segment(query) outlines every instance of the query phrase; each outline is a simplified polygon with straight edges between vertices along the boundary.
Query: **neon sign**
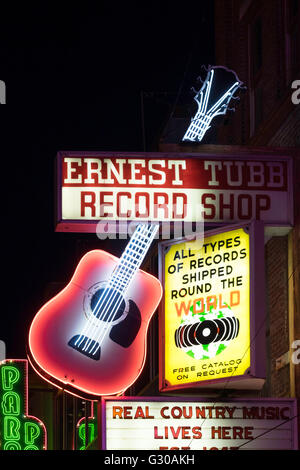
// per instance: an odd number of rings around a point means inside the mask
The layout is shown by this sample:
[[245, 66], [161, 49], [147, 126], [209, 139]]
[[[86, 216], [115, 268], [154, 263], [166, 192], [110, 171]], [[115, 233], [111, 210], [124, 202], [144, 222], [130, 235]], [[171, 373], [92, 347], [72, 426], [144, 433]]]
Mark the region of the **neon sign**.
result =
[[223, 224], [255, 220], [262, 220], [270, 226], [285, 225], [293, 225], [293, 159], [291, 155], [283, 155], [281, 150], [272, 150], [267, 156], [259, 151], [244, 150], [243, 155], [237, 150], [226, 151], [214, 148], [213, 153], [181, 153], [179, 157], [169, 153], [119, 153], [117, 159], [114, 154], [105, 152], [90, 153], [84, 152], [59, 152], [57, 156], [57, 231], [70, 232], [96, 232], [100, 239], [115, 238], [117, 233], [129, 231], [132, 221], [150, 221], [161, 222], [168, 228], [173, 222], [183, 227], [185, 236], [189, 227], [189, 223], [201, 220], [206, 224]]
[[[94, 402], [91, 402], [91, 416], [87, 418], [88, 423], [86, 427], [86, 418], [84, 417], [79, 420], [76, 427], [77, 433], [77, 437], [76, 450], [85, 450], [89, 444], [93, 442], [97, 436], [98, 430], [96, 412], [94, 409]], [[86, 438], [86, 429], [87, 431], [87, 440]], [[86, 446], [86, 441], [88, 442]]]
[[[206, 132], [210, 129], [212, 120], [218, 116], [226, 114], [231, 99], [237, 99], [234, 96], [235, 92], [242, 86], [242, 82], [238, 78], [234, 72], [223, 67], [219, 66], [211, 67], [211, 65], [208, 69], [207, 75], [200, 90], [195, 94], [194, 98], [198, 106], [197, 112], [192, 119], [190, 124], [182, 140], [184, 141], [201, 142]], [[216, 96], [216, 88], [221, 89], [223, 91]], [[224, 81], [224, 71], [226, 71], [228, 76], [230, 76], [229, 82], [227, 76]], [[220, 83], [226, 83], [224, 90], [224, 85], [219, 88]]]
[[28, 364], [27, 360], [6, 360], [0, 363], [0, 450], [42, 450], [46, 449], [46, 429], [43, 423], [38, 418], [28, 415]]
[[145, 339], [149, 322], [159, 303], [162, 295], [162, 288], [159, 280], [139, 268], [157, 232], [158, 225], [139, 224], [120, 258], [116, 258], [101, 250], [93, 250], [84, 255], [67, 287], [42, 307], [33, 320], [29, 334], [29, 359], [34, 369], [46, 380], [72, 394], [90, 399], [105, 395], [119, 394], [125, 390], [137, 379], [143, 368], [146, 356], [146, 344]]

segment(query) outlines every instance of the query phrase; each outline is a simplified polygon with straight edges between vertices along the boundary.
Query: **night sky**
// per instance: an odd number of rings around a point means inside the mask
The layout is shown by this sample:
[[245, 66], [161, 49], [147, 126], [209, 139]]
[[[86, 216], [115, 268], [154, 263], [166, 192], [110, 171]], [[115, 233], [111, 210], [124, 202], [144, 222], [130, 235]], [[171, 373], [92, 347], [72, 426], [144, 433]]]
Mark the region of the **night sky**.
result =
[[214, 64], [214, 39], [213, 0], [203, 0], [192, 2], [149, 2], [136, 7], [133, 2], [80, 2], [80, 6], [70, 2], [70, 9], [55, 8], [53, 2], [39, 2], [37, 7], [29, 3], [10, 5], [10, 12], [1, 7], [0, 28], [0, 79], [6, 82], [7, 104], [0, 107], [1, 193], [2, 300], [0, 338], [7, 344], [7, 357], [25, 357], [25, 344], [30, 322], [37, 311], [47, 301], [47, 286], [52, 282], [67, 284], [78, 262], [78, 244], [87, 242], [95, 248], [101, 243], [94, 234], [63, 234], [54, 232], [54, 161], [58, 150], [127, 151], [143, 151], [141, 108], [141, 94], [143, 90], [146, 145], [146, 151], [155, 150], [155, 142], [181, 94], [188, 93], [200, 72], [201, 65]]

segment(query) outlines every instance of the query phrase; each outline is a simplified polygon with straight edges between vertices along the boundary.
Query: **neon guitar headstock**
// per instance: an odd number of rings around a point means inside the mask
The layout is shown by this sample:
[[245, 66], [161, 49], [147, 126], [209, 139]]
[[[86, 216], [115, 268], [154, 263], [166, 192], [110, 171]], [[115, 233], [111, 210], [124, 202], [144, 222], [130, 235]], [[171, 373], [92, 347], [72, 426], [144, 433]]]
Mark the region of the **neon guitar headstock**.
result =
[[193, 89], [192, 90], [196, 92], [194, 98], [198, 106], [196, 114], [192, 117], [191, 122], [183, 137], [182, 141], [201, 142], [204, 136], [209, 129], [214, 118], [221, 115], [225, 115], [228, 109], [233, 110], [233, 108], [229, 108], [230, 101], [233, 100], [240, 99], [234, 94], [241, 88], [245, 88], [237, 76], [233, 71], [221, 66], [209, 66], [207, 70], [207, 74], [201, 88], [198, 92]]

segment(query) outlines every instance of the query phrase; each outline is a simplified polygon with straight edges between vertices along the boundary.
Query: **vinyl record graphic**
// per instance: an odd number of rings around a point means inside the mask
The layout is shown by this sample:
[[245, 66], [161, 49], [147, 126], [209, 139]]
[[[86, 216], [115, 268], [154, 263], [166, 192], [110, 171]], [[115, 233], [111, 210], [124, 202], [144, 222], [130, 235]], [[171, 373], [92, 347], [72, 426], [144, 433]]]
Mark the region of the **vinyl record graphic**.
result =
[[225, 350], [232, 340], [238, 336], [239, 330], [239, 321], [237, 317], [233, 315], [231, 308], [227, 304], [226, 308], [218, 309], [214, 309], [210, 307], [209, 311], [198, 313], [193, 313], [193, 307], [191, 307], [189, 315], [183, 320], [180, 326], [176, 329], [174, 338], [176, 346], [184, 351], [190, 356], [196, 359], [201, 360], [210, 359], [220, 354]]

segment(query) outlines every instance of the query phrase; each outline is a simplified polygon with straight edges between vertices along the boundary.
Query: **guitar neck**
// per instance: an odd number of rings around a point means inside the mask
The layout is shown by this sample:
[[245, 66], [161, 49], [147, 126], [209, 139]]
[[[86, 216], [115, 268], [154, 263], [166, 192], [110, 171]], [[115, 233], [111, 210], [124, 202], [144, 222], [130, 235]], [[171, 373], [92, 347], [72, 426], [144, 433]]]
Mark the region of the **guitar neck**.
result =
[[117, 266], [112, 274], [109, 282], [110, 286], [117, 290], [124, 295], [135, 275], [135, 274], [140, 267], [144, 259], [157, 232], [159, 225], [155, 224], [148, 225], [146, 224], [139, 224], [126, 247], [121, 257]]

